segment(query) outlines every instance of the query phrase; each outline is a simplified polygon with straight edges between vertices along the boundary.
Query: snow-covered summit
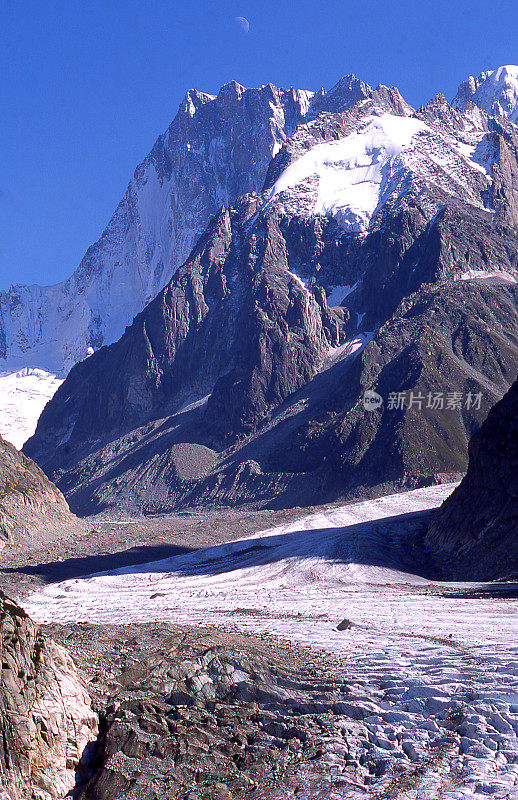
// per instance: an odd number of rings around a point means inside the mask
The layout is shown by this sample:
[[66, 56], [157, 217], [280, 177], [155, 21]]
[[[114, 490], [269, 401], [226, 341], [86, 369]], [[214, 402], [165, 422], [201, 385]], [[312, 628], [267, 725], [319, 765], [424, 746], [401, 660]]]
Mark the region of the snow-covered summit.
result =
[[[24, 286], [0, 287], [0, 371], [14, 377], [24, 367], [38, 368], [63, 378], [72, 366], [102, 346], [116, 341], [144, 306], [157, 295], [184, 261], [211, 219], [221, 207], [231, 206], [240, 195], [263, 188], [269, 164], [301, 123], [321, 112], [311, 90], [282, 89], [269, 83], [258, 88], [247, 88], [231, 80], [215, 96], [191, 88], [186, 94], [172, 123], [137, 168], [124, 196], [99, 240], [88, 249], [81, 263], [67, 280], [54, 286]], [[346, 108], [373, 90], [350, 75], [334, 88], [325, 109]], [[33, 414], [12, 437], [19, 444], [34, 422]], [[42, 395], [40, 411], [48, 397], [46, 392]], [[0, 417], [5, 408], [0, 399]], [[322, 101], [325, 91], [316, 98]]]
[[311, 97], [305, 90], [285, 90], [269, 84], [258, 89], [246, 89], [233, 80], [222, 87], [216, 96], [193, 90], [188, 91], [173, 122], [137, 169], [123, 198], [99, 240], [88, 249], [81, 263], [68, 280], [51, 287], [17, 285], [0, 292], [0, 369], [5, 371], [12, 367], [35, 366], [64, 376], [72, 366], [87, 355], [89, 348], [97, 349], [118, 339], [134, 317], [167, 283], [178, 266], [185, 261], [196, 241], [219, 208], [231, 204], [241, 194], [262, 188], [270, 160], [306, 115]]
[[518, 123], [518, 66], [512, 65], [507, 65], [494, 70], [482, 72], [477, 78], [471, 76], [461, 84], [451, 105], [463, 111], [469, 101], [473, 103], [491, 115], [506, 117], [513, 122]]
[[[483, 111], [467, 126], [457, 119], [449, 127], [432, 108], [425, 117], [415, 113], [394, 87], [371, 87], [352, 74], [341, 78], [329, 92], [278, 88], [271, 83], [250, 90], [233, 80], [223, 86], [216, 96], [192, 89], [187, 92], [174, 120], [137, 169], [101, 238], [89, 248], [79, 266], [66, 281], [51, 287], [17, 285], [0, 292], [0, 372], [15, 374], [25, 367], [35, 367], [60, 378], [94, 350], [118, 340], [132, 320], [166, 285], [221, 208], [232, 206], [240, 195], [273, 188], [273, 207], [295, 214], [334, 216], [349, 234], [365, 234], [389, 202], [399, 202], [411, 185], [419, 192], [417, 183], [439, 185], [442, 191], [482, 208], [491, 178], [492, 151]], [[497, 78], [503, 86], [518, 69], [510, 67]], [[436, 206], [424, 210], [433, 219]], [[341, 285], [344, 281], [330, 277], [332, 284]]]
[[379, 203], [383, 189], [389, 181], [392, 169], [403, 150], [410, 146], [413, 136], [427, 127], [420, 121], [406, 117], [395, 116], [387, 113], [379, 117], [368, 118], [363, 126], [342, 139], [317, 145], [291, 164], [281, 175], [272, 189], [272, 198], [313, 179], [317, 182], [317, 195], [312, 211], [316, 214], [331, 214], [337, 218], [344, 229], [354, 232], [364, 231]]
[[[486, 193], [491, 183], [492, 152], [487, 132], [468, 124], [458, 130], [450, 129], [424, 114], [402, 115], [390, 113], [375, 105], [367, 105], [365, 115], [359, 110], [350, 126], [346, 119], [343, 134], [336, 130], [334, 139], [318, 139], [319, 126], [304, 126], [299, 129], [297, 146], [291, 149], [289, 162], [272, 185], [267, 201], [267, 207], [280, 208], [282, 213], [333, 216], [344, 231], [354, 234], [365, 234], [389, 205], [392, 210], [412, 194], [423, 196], [423, 186], [438, 188], [446, 196], [455, 196], [478, 208], [485, 208]], [[439, 206], [430, 210], [431, 216], [439, 210]]]

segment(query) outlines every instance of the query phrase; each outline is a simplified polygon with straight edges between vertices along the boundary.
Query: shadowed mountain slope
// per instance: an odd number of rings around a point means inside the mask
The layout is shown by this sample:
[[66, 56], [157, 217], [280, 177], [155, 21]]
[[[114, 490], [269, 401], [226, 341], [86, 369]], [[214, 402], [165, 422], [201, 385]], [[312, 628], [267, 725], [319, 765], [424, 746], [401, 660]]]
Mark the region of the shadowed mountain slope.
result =
[[449, 576], [483, 580], [518, 577], [518, 381], [516, 381], [501, 401], [493, 407], [480, 429], [473, 435], [469, 445], [469, 465], [467, 473], [459, 486], [436, 513], [427, 533], [426, 545]]
[[41, 469], [26, 456], [0, 437], [0, 542], [18, 541], [22, 536], [29, 534], [37, 528], [58, 524], [72, 519], [68, 506], [62, 494], [48, 479]]

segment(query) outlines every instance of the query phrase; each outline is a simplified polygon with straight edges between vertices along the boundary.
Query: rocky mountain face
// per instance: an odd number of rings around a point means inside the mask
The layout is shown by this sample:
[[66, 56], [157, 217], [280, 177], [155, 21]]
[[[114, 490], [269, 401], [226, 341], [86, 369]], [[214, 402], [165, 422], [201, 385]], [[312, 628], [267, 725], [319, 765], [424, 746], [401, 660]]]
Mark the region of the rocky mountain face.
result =
[[[65, 282], [49, 287], [18, 285], [0, 293], [0, 370], [4, 359], [6, 368], [38, 367], [62, 375], [94, 349], [118, 339], [132, 319], [168, 282], [178, 266], [184, 262], [196, 241], [220, 206], [228, 206], [244, 193], [262, 188], [270, 161], [299, 124], [326, 106], [326, 94], [294, 89], [284, 90], [269, 84], [258, 89], [246, 89], [234, 81], [222, 87], [216, 97], [192, 89], [187, 93], [171, 126], [157, 141], [150, 153], [137, 168], [124, 197], [99, 240], [89, 248], [77, 270]], [[368, 96], [372, 89], [350, 75], [328, 93], [333, 103], [345, 108], [355, 100]]]
[[6, 543], [17, 542], [24, 536], [31, 535], [34, 529], [71, 521], [72, 517], [67, 504], [62, 494], [48, 479], [38, 466], [13, 446], [0, 437], [0, 540], [2, 548]]
[[119, 338], [135, 316], [167, 283], [177, 268], [184, 262], [213, 215], [245, 193], [262, 189], [269, 163], [299, 124], [326, 110], [345, 110], [358, 101], [372, 96], [373, 88], [351, 75], [343, 78], [329, 91], [284, 90], [270, 84], [257, 89], [247, 89], [233, 81], [222, 87], [216, 97], [193, 89], [187, 93], [172, 124], [156, 142], [151, 152], [137, 168], [124, 196], [100, 239], [88, 249], [80, 265], [68, 280], [51, 287], [17, 285], [0, 292], [0, 371], [40, 368], [63, 377], [76, 362], [85, 358], [90, 352]]
[[471, 76], [461, 84], [452, 104], [457, 109], [464, 110], [468, 103], [472, 103], [493, 116], [506, 117], [514, 122], [518, 122], [518, 66], [508, 65], [495, 70], [482, 72], [477, 78]]
[[61, 373], [86, 356], [90, 347], [95, 349], [118, 338], [133, 318], [170, 279], [174, 271], [187, 257], [197, 238], [220, 207], [231, 202], [244, 192], [261, 188], [270, 159], [307, 114], [312, 94], [304, 91], [286, 91], [270, 85], [257, 89], [246, 89], [235, 82], [224, 85], [216, 97], [193, 90], [188, 92], [168, 130], [158, 139], [151, 152], [137, 168], [125, 195], [99, 241], [90, 247], [78, 268], [68, 280], [53, 287], [15, 286], [0, 295], [0, 358], [21, 366], [36, 366]]
[[[250, 192], [219, 211], [181, 268], [116, 343], [75, 366], [42, 415], [35, 435], [24, 448], [63, 489], [73, 508], [83, 513], [118, 506], [137, 511], [163, 511], [184, 505], [215, 503], [304, 504], [360, 493], [420, 485], [465, 471], [469, 436], [515, 378], [518, 347], [517, 285], [518, 239], [518, 127], [504, 119], [493, 118], [471, 105], [462, 113], [439, 96], [415, 113], [396, 90], [344, 81], [334, 93], [312, 100], [325, 106], [297, 128], [269, 163], [263, 192]], [[382, 403], [366, 408], [363, 399], [366, 391], [376, 392]]]
[[0, 643], [2, 658], [2, 680], [0, 684], [0, 800], [51, 800], [65, 797], [76, 784], [76, 773], [88, 743], [95, 739], [97, 732], [97, 716], [92, 710], [89, 696], [80, 679], [72, 659], [64, 649], [45, 637], [20, 607], [0, 592]]
[[516, 381], [501, 401], [493, 407], [480, 429], [473, 436], [469, 445], [469, 465], [467, 473], [459, 486], [436, 513], [427, 533], [426, 544], [448, 577], [468, 576], [476, 580], [489, 580], [497, 576], [516, 579], [518, 575], [518, 381]]

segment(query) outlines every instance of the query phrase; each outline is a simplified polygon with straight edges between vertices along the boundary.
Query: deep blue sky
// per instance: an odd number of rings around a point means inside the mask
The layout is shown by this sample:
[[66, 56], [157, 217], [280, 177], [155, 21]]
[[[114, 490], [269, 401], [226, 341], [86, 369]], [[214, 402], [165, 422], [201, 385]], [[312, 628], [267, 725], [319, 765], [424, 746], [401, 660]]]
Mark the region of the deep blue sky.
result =
[[[168, 127], [186, 90], [192, 86], [215, 94], [220, 85], [233, 78], [250, 87], [268, 83], [306, 88], [331, 87], [340, 76], [351, 71], [371, 84], [397, 85], [410, 103], [420, 105], [441, 89], [450, 100], [459, 82], [470, 74], [518, 61], [518, 17], [515, 0], [305, 0], [221, 0], [217, 2], [146, 0], [0, 0], [0, 289], [16, 282], [52, 283], [69, 276], [90, 244], [97, 239], [122, 196], [137, 163], [148, 153], [158, 135]], [[251, 21], [248, 35], [233, 20], [238, 14]]]

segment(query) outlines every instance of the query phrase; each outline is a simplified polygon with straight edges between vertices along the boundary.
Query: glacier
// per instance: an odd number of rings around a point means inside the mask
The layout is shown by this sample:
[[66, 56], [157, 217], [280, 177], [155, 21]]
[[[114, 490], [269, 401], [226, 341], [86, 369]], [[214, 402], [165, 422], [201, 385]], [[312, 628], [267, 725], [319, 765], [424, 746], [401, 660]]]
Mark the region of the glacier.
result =
[[[516, 646], [516, 621], [505, 595], [484, 595], [484, 586], [467, 583], [434, 582], [404, 564], [409, 537], [414, 536], [425, 515], [451, 493], [455, 485], [445, 484], [345, 506], [323, 507], [315, 513], [241, 540], [147, 564], [123, 568], [47, 586], [27, 599], [25, 608], [37, 622], [124, 624], [161, 621], [253, 632], [325, 653], [334, 660], [336, 674], [347, 681], [349, 692], [336, 698], [334, 714], [322, 735], [324, 764], [338, 769], [343, 781], [324, 796], [335, 799], [389, 796], [391, 765], [410, 778], [419, 766], [419, 782], [402, 783], [397, 797], [409, 800], [515, 797], [518, 775], [518, 650]], [[346, 631], [337, 627], [345, 617], [351, 624]]]

